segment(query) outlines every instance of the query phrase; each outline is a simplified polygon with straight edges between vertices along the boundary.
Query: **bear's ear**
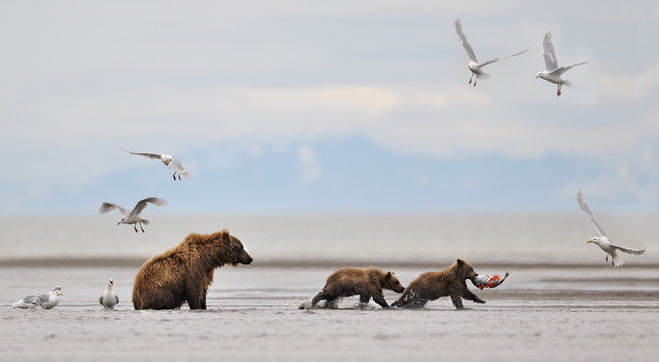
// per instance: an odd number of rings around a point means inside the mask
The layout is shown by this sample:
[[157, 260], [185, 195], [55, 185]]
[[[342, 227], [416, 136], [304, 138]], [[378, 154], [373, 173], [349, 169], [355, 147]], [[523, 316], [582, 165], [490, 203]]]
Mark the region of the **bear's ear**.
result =
[[222, 241], [229, 243], [231, 242], [231, 239], [230, 234], [228, 230], [225, 229], [221, 231], [221, 235], [220, 237]]
[[461, 265], [465, 263], [464, 260], [460, 259], [459, 257], [456, 262], [457, 262], [458, 265]]
[[392, 276], [392, 272], [390, 271], [388, 271], [385, 277], [385, 280], [390, 279]]

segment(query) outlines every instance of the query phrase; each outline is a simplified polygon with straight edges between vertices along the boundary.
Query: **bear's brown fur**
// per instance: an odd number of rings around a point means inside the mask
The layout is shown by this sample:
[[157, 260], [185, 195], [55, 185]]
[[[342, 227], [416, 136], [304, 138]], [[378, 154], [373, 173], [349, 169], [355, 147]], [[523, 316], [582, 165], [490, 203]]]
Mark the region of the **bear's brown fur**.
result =
[[322, 291], [317, 294], [312, 300], [311, 307], [314, 307], [321, 300], [326, 300], [326, 305], [335, 308], [340, 298], [356, 295], [360, 295], [360, 303], [368, 303], [371, 298], [383, 308], [388, 308], [389, 306], [384, 298], [382, 289], [388, 289], [400, 293], [404, 291], [404, 288], [396, 277], [392, 272], [373, 267], [367, 268], [346, 268], [340, 269], [329, 276]]
[[441, 271], [423, 273], [411, 283], [398, 300], [391, 305], [406, 308], [419, 308], [424, 306], [428, 301], [435, 300], [443, 296], [450, 296], [452, 302], [457, 309], [464, 308], [461, 298], [471, 300], [477, 303], [486, 303], [468, 290], [465, 280], [475, 278], [478, 274], [474, 272], [473, 268], [471, 264], [461, 259], [457, 259], [452, 265]]
[[238, 264], [250, 264], [253, 260], [245, 250], [240, 240], [233, 236], [226, 229], [212, 234], [203, 234], [191, 233], [177, 246], [159, 255], [154, 256], [144, 263], [136, 275], [132, 297], [133, 304], [135, 309], [171, 309], [180, 308], [185, 301], [191, 309], [206, 309], [206, 297], [208, 286], [212, 283], [214, 269], [228, 263], [234, 266]]

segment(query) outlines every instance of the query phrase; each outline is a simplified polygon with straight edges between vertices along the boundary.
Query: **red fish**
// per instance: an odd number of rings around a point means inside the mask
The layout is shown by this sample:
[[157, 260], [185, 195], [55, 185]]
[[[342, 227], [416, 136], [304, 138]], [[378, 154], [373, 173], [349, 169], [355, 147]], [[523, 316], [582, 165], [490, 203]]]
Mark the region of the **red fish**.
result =
[[506, 274], [502, 277], [499, 275], [495, 275], [491, 276], [486, 274], [482, 275], [478, 275], [476, 278], [472, 279], [472, 283], [477, 287], [482, 290], [485, 288], [494, 288], [501, 284], [509, 275], [507, 271]]

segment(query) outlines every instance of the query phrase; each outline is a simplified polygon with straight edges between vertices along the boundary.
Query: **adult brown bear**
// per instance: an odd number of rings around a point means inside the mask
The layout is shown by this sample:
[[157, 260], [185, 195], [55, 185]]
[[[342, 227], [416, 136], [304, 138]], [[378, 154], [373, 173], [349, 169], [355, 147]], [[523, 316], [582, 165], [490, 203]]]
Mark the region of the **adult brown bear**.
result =
[[250, 264], [253, 260], [245, 250], [240, 240], [230, 234], [227, 229], [210, 234], [203, 234], [191, 233], [177, 246], [159, 255], [154, 256], [144, 263], [136, 275], [132, 297], [133, 304], [135, 309], [171, 309], [180, 308], [185, 301], [191, 309], [206, 309], [206, 297], [208, 286], [212, 283], [214, 269], [228, 263], [234, 266], [238, 264]]

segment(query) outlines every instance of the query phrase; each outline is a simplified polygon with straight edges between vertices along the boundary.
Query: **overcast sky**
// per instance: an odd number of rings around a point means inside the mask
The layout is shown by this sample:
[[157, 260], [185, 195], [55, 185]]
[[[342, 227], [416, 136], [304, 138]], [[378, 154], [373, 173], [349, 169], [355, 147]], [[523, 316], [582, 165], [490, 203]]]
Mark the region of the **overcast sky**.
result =
[[[577, 212], [575, 191], [580, 186], [596, 212], [659, 212], [659, 5], [652, 1], [600, 1], [596, 7], [557, 0], [548, 11], [546, 1], [471, 1], [467, 2], [355, 0], [347, 1], [274, 1], [97, 2], [5, 1], [0, 6], [0, 152], [4, 163], [0, 177], [0, 213], [94, 213], [103, 200], [131, 206], [141, 197], [158, 196], [170, 201], [167, 212]], [[556, 86], [534, 77], [544, 67], [540, 45], [545, 31], [552, 31], [559, 65], [591, 61], [564, 74], [575, 85], [556, 98]], [[463, 28], [480, 61], [529, 48], [526, 54], [487, 66], [491, 79], [481, 79], [476, 88], [468, 86], [468, 59], [454, 31], [453, 20], [462, 19]], [[191, 171], [193, 178], [175, 184], [168, 169], [158, 162], [122, 153], [119, 148], [176, 155]]]

